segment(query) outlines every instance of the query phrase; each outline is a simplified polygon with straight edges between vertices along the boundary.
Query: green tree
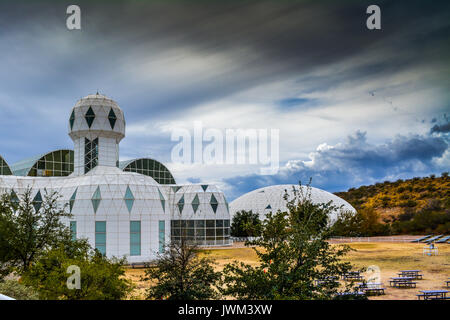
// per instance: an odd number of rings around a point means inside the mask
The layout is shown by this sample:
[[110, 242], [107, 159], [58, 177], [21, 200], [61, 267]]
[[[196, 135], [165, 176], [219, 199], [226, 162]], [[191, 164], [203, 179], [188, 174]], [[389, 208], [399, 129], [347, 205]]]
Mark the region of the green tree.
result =
[[243, 237], [258, 236], [261, 231], [261, 221], [258, 214], [251, 211], [241, 210], [243, 211], [236, 212], [233, 218], [231, 226], [231, 235], [235, 237]]
[[[92, 249], [86, 239], [82, 239], [60, 244], [59, 246], [48, 250], [22, 275], [23, 283], [34, 288], [38, 292], [41, 299], [60, 300], [116, 300], [125, 298], [133, 288], [130, 281], [124, 278], [124, 259], [109, 259], [103, 255], [97, 250]], [[70, 276], [67, 272], [69, 266], [76, 266], [80, 268], [80, 289], [70, 289], [67, 285], [67, 281]]]
[[362, 218], [360, 214], [355, 213], [351, 211], [340, 211], [338, 214], [337, 219], [331, 228], [331, 234], [334, 236], [339, 236], [354, 237], [361, 236]]
[[[287, 202], [288, 212], [269, 213], [263, 223], [261, 237], [246, 244], [253, 245], [260, 262], [256, 267], [243, 263], [234, 262], [225, 266], [224, 273], [222, 294], [242, 299], [332, 299], [338, 291], [339, 285], [337, 281], [331, 281], [323, 285], [317, 285], [314, 280], [335, 277], [352, 269], [352, 265], [347, 262], [342, 262], [341, 258], [351, 249], [347, 246], [332, 246], [326, 241], [330, 236], [329, 214], [337, 208], [330, 203], [324, 204], [316, 204], [311, 199], [311, 188], [307, 187], [307, 192], [293, 190], [294, 196], [289, 200], [287, 192], [284, 197]], [[347, 292], [352, 288], [346, 287]]]
[[165, 252], [159, 255], [156, 265], [148, 267], [144, 281], [150, 281], [152, 284], [147, 293], [147, 299], [186, 300], [203, 300], [219, 298], [219, 293], [216, 287], [220, 277], [220, 273], [214, 271], [212, 260], [206, 257], [200, 258], [198, 255], [198, 250], [196, 246], [189, 244], [183, 240], [177, 242], [173, 242], [167, 246]]
[[55, 192], [44, 192], [44, 196], [32, 198], [30, 189], [29, 187], [19, 199], [15, 194], [3, 195], [0, 200], [0, 263], [3, 267], [0, 268], [3, 274], [10, 272], [14, 267], [20, 273], [28, 270], [30, 266], [44, 251], [61, 242], [66, 242], [70, 240], [70, 231], [61, 221], [60, 219], [72, 216], [63, 208], [58, 204], [59, 195]]

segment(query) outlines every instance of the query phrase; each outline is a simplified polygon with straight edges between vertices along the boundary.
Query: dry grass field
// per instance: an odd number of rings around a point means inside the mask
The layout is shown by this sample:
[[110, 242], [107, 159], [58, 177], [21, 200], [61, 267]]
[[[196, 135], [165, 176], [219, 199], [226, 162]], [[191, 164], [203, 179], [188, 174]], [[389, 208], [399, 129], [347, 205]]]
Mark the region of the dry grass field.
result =
[[[444, 244], [438, 246], [439, 252], [439, 256], [423, 256], [422, 253], [423, 244], [399, 243], [381, 243], [351, 243], [350, 246], [356, 250], [349, 253], [346, 259], [354, 264], [356, 268], [366, 268], [372, 265], [378, 266], [381, 272], [381, 279], [386, 289], [386, 295], [380, 296], [370, 297], [370, 299], [377, 300], [383, 299], [394, 300], [415, 300], [419, 290], [432, 289], [443, 289], [445, 284], [443, 281], [450, 277], [450, 245]], [[244, 247], [237, 245], [238, 247], [206, 250], [203, 253], [216, 260], [216, 269], [221, 270], [225, 264], [229, 263], [235, 260], [257, 265], [257, 257], [253, 249]], [[415, 269], [421, 270], [424, 276], [422, 280], [417, 280], [417, 288], [407, 289], [398, 289], [389, 287], [389, 278], [396, 276], [399, 270], [408, 270]], [[140, 299], [144, 297], [145, 290], [149, 284], [139, 280], [144, 273], [144, 269], [133, 269], [129, 268], [126, 273], [128, 278], [134, 281], [137, 287], [131, 298]]]

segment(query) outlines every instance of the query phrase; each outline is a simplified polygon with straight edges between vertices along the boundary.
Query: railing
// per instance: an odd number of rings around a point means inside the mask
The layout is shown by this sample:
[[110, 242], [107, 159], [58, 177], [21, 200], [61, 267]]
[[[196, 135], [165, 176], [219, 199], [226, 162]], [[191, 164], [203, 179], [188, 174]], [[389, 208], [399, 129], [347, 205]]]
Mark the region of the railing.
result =
[[349, 243], [356, 242], [394, 242], [407, 243], [412, 241], [421, 237], [420, 235], [416, 236], [387, 236], [365, 237], [332, 237], [331, 236], [330, 241], [337, 242], [351, 242]]

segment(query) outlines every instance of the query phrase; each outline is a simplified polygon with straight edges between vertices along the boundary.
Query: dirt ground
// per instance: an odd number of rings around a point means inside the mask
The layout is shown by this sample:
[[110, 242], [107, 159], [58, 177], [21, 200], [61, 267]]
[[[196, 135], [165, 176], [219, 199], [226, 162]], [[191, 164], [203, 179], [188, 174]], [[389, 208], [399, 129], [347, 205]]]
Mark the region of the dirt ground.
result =
[[[354, 264], [356, 268], [366, 268], [370, 266], [377, 266], [380, 271], [381, 281], [386, 289], [386, 295], [370, 297], [370, 299], [377, 300], [416, 300], [420, 290], [441, 289], [445, 289], [445, 282], [450, 276], [450, 244], [437, 245], [439, 252], [439, 256], [426, 256], [422, 255], [422, 249], [424, 244], [400, 243], [369, 243], [366, 242], [362, 243], [348, 243], [355, 251], [350, 252], [345, 260], [349, 261]], [[232, 247], [204, 250], [204, 254], [208, 254], [208, 256], [216, 261], [216, 269], [221, 270], [223, 266], [235, 260], [254, 265], [258, 264], [256, 254], [252, 248], [248, 248], [238, 243]], [[421, 270], [423, 275], [423, 280], [417, 280], [417, 288], [405, 289], [389, 288], [389, 278], [396, 276], [400, 270], [412, 270]], [[132, 280], [136, 284], [136, 289], [130, 298], [135, 299], [143, 299], [148, 283], [141, 281], [141, 276], [145, 274], [145, 269], [133, 269], [129, 268], [126, 272], [126, 277]]]

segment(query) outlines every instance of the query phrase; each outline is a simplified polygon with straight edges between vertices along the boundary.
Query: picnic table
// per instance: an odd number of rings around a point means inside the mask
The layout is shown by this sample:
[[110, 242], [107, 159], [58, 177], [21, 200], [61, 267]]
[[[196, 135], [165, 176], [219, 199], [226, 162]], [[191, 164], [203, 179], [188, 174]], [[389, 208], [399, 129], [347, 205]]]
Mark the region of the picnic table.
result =
[[447, 297], [446, 294], [450, 291], [444, 290], [422, 290], [420, 291], [422, 294], [417, 295], [419, 300], [421, 300], [422, 297], [425, 300], [443, 300], [450, 299], [450, 297]]
[[416, 286], [416, 282], [413, 282], [414, 278], [410, 277], [392, 277], [390, 281], [390, 285], [391, 287], [400, 288], [415, 288]]
[[384, 290], [386, 289], [382, 287], [383, 284], [381, 283], [363, 282], [361, 283], [357, 283], [359, 290], [363, 291], [366, 295], [383, 295], [385, 294]]
[[437, 247], [431, 248], [427, 246], [423, 248], [423, 255], [427, 255], [429, 256], [434, 255], [438, 255], [438, 249]]
[[338, 278], [337, 276], [329, 276], [319, 279], [315, 280], [315, 284], [318, 286], [324, 285], [332, 283], [337, 282]]
[[342, 279], [348, 281], [361, 280], [359, 281], [363, 280], [363, 278], [360, 273], [359, 271], [352, 271], [342, 274]]
[[421, 280], [423, 276], [424, 275], [420, 274], [421, 270], [400, 270], [398, 274], [400, 278], [401, 277], [409, 277], [414, 279], [415, 280]]
[[354, 292], [340, 292], [336, 294], [339, 297], [352, 296], [356, 297], [361, 296], [365, 296], [365, 293], [361, 291], [358, 291]]

